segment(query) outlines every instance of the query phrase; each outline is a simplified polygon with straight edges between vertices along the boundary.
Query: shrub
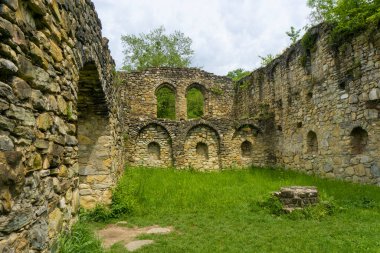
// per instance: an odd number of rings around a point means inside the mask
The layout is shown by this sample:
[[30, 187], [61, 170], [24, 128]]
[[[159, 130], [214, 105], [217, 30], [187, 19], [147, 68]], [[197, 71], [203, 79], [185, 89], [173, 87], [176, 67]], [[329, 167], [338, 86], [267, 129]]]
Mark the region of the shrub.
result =
[[97, 204], [95, 208], [91, 210], [82, 212], [80, 216], [82, 220], [86, 221], [105, 222], [110, 219], [130, 215], [134, 213], [138, 208], [138, 198], [137, 200], [138, 189], [137, 185], [131, 182], [131, 174], [127, 169], [122, 177], [121, 177], [116, 186], [113, 190], [112, 197], [112, 201], [109, 207], [101, 204]]
[[304, 219], [311, 220], [320, 220], [325, 217], [334, 215], [335, 214], [342, 209], [335, 202], [332, 198], [325, 200], [320, 201], [318, 204], [309, 206], [302, 209], [296, 209], [289, 213], [284, 210], [282, 204], [278, 198], [274, 196], [270, 196], [270, 197], [262, 201], [256, 202], [257, 206], [273, 215], [286, 217], [293, 220], [300, 220]]
[[257, 202], [258, 206], [269, 212], [271, 214], [278, 216], [286, 213], [285, 212], [283, 209], [283, 206], [279, 199], [278, 198], [274, 196], [270, 196], [270, 197], [263, 201], [261, 201]]
[[77, 222], [73, 227], [71, 231], [61, 236], [58, 242], [58, 252], [63, 253], [102, 253], [103, 251], [101, 241], [95, 237], [95, 234], [87, 227], [83, 223]]
[[104, 222], [110, 219], [113, 215], [111, 209], [106, 206], [101, 204], [97, 204], [95, 208], [89, 211], [82, 211], [80, 215], [81, 220], [87, 221]]
[[127, 169], [123, 177], [119, 181], [113, 191], [111, 209], [113, 217], [119, 217], [122, 215], [129, 215], [135, 212], [138, 208], [138, 202], [137, 198], [138, 190], [138, 185], [134, 184], [130, 178], [132, 176]]

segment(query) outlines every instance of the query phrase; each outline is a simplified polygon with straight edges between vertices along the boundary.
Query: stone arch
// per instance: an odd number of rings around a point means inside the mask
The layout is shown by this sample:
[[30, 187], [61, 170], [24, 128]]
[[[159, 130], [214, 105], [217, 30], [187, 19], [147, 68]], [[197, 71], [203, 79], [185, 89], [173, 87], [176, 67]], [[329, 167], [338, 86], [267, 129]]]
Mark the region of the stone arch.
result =
[[[82, 68], [79, 73], [77, 109], [77, 129], [78, 151], [78, 160], [80, 180], [80, 184], [87, 184], [89, 189], [93, 187], [92, 182], [88, 181], [90, 175], [94, 182], [101, 178], [108, 178], [100, 182], [105, 185], [111, 184], [111, 155], [112, 139], [110, 125], [110, 112], [97, 67], [94, 62], [87, 62]], [[95, 206], [96, 202], [93, 196], [89, 195], [81, 196], [81, 204], [86, 208], [91, 208]], [[106, 198], [107, 192], [109, 187], [98, 187], [93, 194], [101, 198]], [[74, 109], [67, 105], [67, 117], [75, 123]], [[73, 141], [68, 139], [67, 142]]]
[[368, 142], [368, 133], [366, 130], [359, 126], [360, 127], [356, 127], [351, 131], [350, 135], [350, 139], [351, 151], [353, 155], [358, 155], [364, 153], [366, 149]]
[[163, 118], [175, 120], [176, 118], [176, 110], [177, 92], [176, 88], [171, 84], [167, 82], [164, 82], [157, 87], [155, 91], [156, 102], [157, 108], [156, 114], [157, 118]]
[[206, 124], [199, 124], [190, 128], [186, 135], [186, 138], [184, 144], [184, 167], [190, 167], [200, 170], [216, 170], [220, 168], [220, 136], [217, 130]]
[[306, 141], [307, 147], [307, 153], [313, 154], [317, 154], [318, 152], [318, 141], [317, 134], [313, 131], [309, 131], [307, 135]]
[[133, 152], [133, 164], [137, 166], [158, 167], [169, 167], [173, 166], [172, 149], [172, 139], [169, 132], [166, 127], [160, 124], [154, 123], [149, 123], [141, 128], [138, 132], [135, 142], [135, 148]]
[[[208, 114], [208, 93], [206, 88], [202, 84], [196, 83], [191, 83], [186, 89], [186, 106], [187, 118], [191, 119], [192, 118], [199, 118], [204, 116]], [[200, 115], [197, 117], [193, 116], [189, 109], [190, 109], [189, 106], [191, 102], [193, 101], [189, 100], [188, 94], [193, 90], [195, 90], [199, 91], [202, 97], [202, 101], [199, 101], [198, 106], [202, 106], [202, 112], [197, 114]]]
[[250, 123], [243, 123], [245, 124], [241, 124], [238, 128], [237, 126], [236, 130], [233, 135], [233, 138], [236, 138], [239, 134], [243, 134], [247, 136], [252, 135], [253, 137], [257, 137], [261, 132], [261, 130], [257, 127], [254, 125]]

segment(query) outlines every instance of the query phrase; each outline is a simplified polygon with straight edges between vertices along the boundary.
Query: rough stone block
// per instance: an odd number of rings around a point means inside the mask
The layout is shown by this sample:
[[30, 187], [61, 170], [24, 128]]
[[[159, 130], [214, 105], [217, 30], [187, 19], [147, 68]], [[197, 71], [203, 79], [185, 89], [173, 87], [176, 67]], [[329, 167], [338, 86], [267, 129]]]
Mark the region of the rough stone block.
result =
[[319, 196], [317, 188], [313, 186], [305, 187], [307, 186], [293, 186], [289, 187], [285, 187], [281, 188], [279, 192], [275, 192], [274, 195], [280, 200], [283, 205], [284, 210], [292, 212], [295, 209], [304, 208], [304, 207], [316, 204], [319, 202]]
[[32, 90], [28, 83], [22, 79], [17, 77], [13, 77], [12, 82], [12, 87], [14, 92], [17, 97], [21, 100], [29, 99], [31, 96]]
[[380, 88], [375, 88], [371, 90], [369, 94], [369, 100], [379, 100], [380, 98]]

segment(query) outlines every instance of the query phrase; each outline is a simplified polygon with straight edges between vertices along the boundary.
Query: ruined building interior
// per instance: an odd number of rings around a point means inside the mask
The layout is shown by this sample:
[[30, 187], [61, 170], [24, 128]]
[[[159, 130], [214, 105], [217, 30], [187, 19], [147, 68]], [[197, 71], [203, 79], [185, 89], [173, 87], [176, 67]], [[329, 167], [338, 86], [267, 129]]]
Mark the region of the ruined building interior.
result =
[[[229, 78], [214, 75], [198, 69], [158, 68], [129, 73], [118, 73], [119, 82], [115, 82], [115, 64], [108, 47], [108, 40], [102, 37], [100, 21], [91, 0], [66, 1], [62, 0], [5, 0], [0, 2], [0, 183], [0, 253], [10, 248], [20, 252], [45, 252], [53, 247], [59, 233], [69, 228], [75, 221], [80, 207], [91, 208], [98, 203], [109, 203], [112, 189], [125, 165], [161, 167], [192, 168], [199, 170], [216, 170], [254, 166], [277, 166], [360, 183], [380, 184], [380, 34], [358, 36], [335, 51], [329, 48], [327, 40], [328, 29], [322, 25], [312, 28], [309, 32], [315, 40], [314, 48], [303, 48], [299, 42], [289, 48], [268, 66], [256, 70], [235, 85]], [[175, 119], [164, 119], [157, 117], [157, 92], [164, 87], [172, 91], [175, 96]], [[203, 117], [189, 120], [187, 109], [187, 94], [190, 89], [197, 89], [203, 96]]]

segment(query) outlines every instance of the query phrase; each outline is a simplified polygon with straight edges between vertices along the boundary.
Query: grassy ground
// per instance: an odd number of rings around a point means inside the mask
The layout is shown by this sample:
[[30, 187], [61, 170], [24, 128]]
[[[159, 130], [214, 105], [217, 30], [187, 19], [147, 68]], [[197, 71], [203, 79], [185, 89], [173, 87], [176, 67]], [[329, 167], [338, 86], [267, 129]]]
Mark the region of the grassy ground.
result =
[[[329, 252], [380, 252], [380, 187], [357, 185], [338, 181], [326, 180], [288, 171], [264, 169], [256, 169], [233, 171], [226, 171], [219, 173], [200, 173], [188, 171], [148, 169], [127, 169], [126, 178], [122, 182], [126, 188], [132, 187], [136, 200], [137, 210], [132, 214], [118, 220], [126, 220], [131, 224], [140, 226], [157, 225], [175, 227], [175, 232], [168, 235], [146, 235], [139, 238], [152, 239], [157, 243], [142, 248], [139, 252]], [[290, 185], [313, 185], [317, 186], [323, 199], [328, 201], [336, 206], [332, 215], [319, 215], [306, 218], [293, 215], [274, 215], [258, 203], [268, 198], [271, 192]], [[83, 226], [100, 227], [105, 223], [84, 223]], [[127, 252], [120, 246], [116, 245], [111, 252]]]

